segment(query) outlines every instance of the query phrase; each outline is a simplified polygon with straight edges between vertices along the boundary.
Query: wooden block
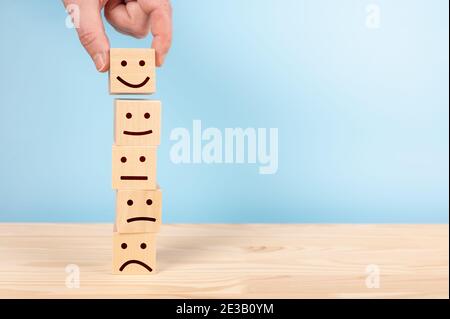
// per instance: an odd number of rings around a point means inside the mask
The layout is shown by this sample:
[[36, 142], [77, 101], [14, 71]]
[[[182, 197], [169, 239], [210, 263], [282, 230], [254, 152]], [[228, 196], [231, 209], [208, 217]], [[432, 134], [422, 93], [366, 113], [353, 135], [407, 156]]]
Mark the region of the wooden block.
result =
[[155, 54], [154, 49], [127, 49], [111, 48], [110, 53], [109, 89], [110, 94], [149, 94], [154, 93], [156, 89]]
[[148, 233], [122, 234], [115, 232], [117, 233], [113, 233], [113, 274], [150, 274], [156, 271], [156, 258], [155, 235]]
[[154, 233], [159, 232], [161, 221], [162, 192], [159, 188], [156, 190], [118, 190], [116, 196], [116, 221], [117, 231], [120, 233]]
[[144, 100], [129, 100], [117, 99], [115, 102], [115, 145], [133, 145], [152, 146], [160, 144], [161, 110], [161, 105], [160, 101]]
[[152, 146], [119, 146], [113, 145], [112, 150], [112, 187], [115, 189], [130, 189], [149, 190], [156, 189], [156, 170], [157, 160], [156, 147]]

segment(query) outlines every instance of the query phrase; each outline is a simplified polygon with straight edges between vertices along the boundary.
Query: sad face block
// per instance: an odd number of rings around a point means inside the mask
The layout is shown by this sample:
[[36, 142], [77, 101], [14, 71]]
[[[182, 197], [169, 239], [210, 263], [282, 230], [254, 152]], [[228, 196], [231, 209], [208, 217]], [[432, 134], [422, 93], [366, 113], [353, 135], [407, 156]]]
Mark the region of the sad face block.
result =
[[116, 145], [140, 145], [151, 146], [160, 144], [161, 109], [161, 105], [160, 101], [144, 100], [127, 100], [117, 99], [115, 102], [115, 132], [114, 136]]
[[154, 49], [127, 49], [111, 48], [110, 53], [109, 89], [110, 94], [150, 94], [155, 92], [156, 77], [155, 79], [155, 53]]
[[118, 190], [116, 196], [116, 225], [118, 233], [155, 233], [159, 231], [161, 223], [161, 217], [162, 195], [160, 188], [156, 190]]
[[115, 232], [113, 235], [113, 274], [150, 274], [155, 271], [156, 263], [156, 258], [155, 235], [148, 233], [124, 234]]
[[156, 189], [156, 174], [157, 156], [156, 151], [157, 147], [150, 146], [146, 147], [142, 146], [119, 146], [113, 145], [112, 150], [112, 189], [132, 189], [149, 190]]

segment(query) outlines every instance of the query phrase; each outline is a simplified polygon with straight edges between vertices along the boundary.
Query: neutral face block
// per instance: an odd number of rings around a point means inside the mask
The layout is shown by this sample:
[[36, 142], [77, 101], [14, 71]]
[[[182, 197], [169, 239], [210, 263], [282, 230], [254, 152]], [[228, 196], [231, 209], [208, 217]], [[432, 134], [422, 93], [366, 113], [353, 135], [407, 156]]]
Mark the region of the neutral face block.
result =
[[128, 189], [149, 190], [156, 189], [156, 174], [157, 156], [156, 147], [148, 146], [149, 147], [139, 146], [119, 146], [113, 145], [112, 150], [112, 189]]
[[118, 190], [116, 196], [116, 225], [118, 233], [155, 233], [159, 231], [161, 223], [162, 194], [160, 189], [155, 190]]
[[110, 94], [150, 94], [155, 92], [156, 88], [155, 55], [154, 49], [131, 49], [111, 48], [110, 53], [109, 88]]
[[130, 145], [153, 146], [160, 144], [161, 110], [161, 105], [160, 101], [144, 100], [131, 100], [117, 99], [115, 102], [115, 145]]
[[113, 235], [113, 274], [150, 274], [156, 271], [156, 258], [155, 235], [148, 233], [124, 234], [115, 232]]

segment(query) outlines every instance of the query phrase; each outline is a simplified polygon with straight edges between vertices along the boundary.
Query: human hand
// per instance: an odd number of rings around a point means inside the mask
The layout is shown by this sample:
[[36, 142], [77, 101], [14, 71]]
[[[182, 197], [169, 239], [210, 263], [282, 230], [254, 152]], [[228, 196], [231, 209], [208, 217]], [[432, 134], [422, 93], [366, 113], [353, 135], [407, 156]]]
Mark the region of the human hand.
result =
[[101, 12], [104, 7], [105, 18], [118, 32], [138, 38], [145, 38], [151, 30], [153, 37], [152, 46], [156, 53], [156, 65], [161, 66], [170, 48], [172, 35], [172, 10], [169, 0], [63, 0], [65, 8], [69, 5], [76, 5], [79, 10], [79, 23], [77, 30], [80, 41], [93, 60], [98, 71], [103, 72], [108, 70], [110, 65], [109, 56], [109, 51], [110, 47], [101, 16]]

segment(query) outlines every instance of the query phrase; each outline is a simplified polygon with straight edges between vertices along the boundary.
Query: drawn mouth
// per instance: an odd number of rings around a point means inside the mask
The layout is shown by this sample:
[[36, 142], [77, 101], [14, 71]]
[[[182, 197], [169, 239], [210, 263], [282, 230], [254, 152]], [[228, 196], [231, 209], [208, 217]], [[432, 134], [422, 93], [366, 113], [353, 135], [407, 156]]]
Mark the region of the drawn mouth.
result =
[[149, 271], [150, 272], [152, 272], [152, 268], [148, 266], [148, 265], [141, 261], [137, 260], [129, 260], [123, 264], [120, 268], [119, 270], [122, 271], [129, 265], [132, 264], [137, 264], [143, 267]]
[[120, 179], [123, 180], [148, 180], [148, 177], [146, 176], [120, 176]]
[[138, 136], [151, 134], [153, 133], [152, 130], [148, 130], [148, 131], [137, 132], [127, 131], [123, 131], [123, 134], [128, 135]]
[[117, 76], [117, 80], [123, 84], [129, 87], [134, 88], [138, 88], [142, 87], [147, 84], [147, 82], [151, 79], [147, 76], [144, 81], [139, 84], [133, 84], [128, 82], [124, 80], [119, 76]]
[[148, 217], [133, 217], [135, 218], [131, 218], [127, 219], [128, 224], [129, 223], [137, 221], [143, 221], [156, 222], [156, 218]]

